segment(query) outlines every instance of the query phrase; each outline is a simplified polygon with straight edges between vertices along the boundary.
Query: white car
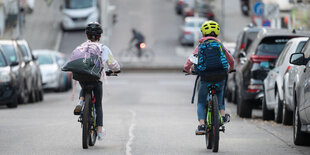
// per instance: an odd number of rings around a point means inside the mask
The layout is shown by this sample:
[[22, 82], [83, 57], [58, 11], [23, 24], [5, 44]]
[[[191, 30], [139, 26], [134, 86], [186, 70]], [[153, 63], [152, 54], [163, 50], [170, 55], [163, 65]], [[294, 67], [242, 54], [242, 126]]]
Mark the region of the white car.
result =
[[33, 53], [35, 55], [38, 57], [38, 64], [39, 62], [42, 78], [42, 84], [44, 89], [51, 89], [56, 91], [60, 91], [63, 90], [64, 86], [64, 80], [63, 75], [61, 69], [62, 66], [58, 65], [62, 62], [57, 62], [56, 56], [56, 52], [58, 51], [46, 50], [34, 50]]
[[62, 29], [65, 30], [84, 29], [89, 22], [99, 22], [100, 15], [100, 11], [98, 7], [98, 1], [96, 0], [64, 0], [63, 3], [61, 7], [62, 15]]
[[289, 40], [281, 53], [278, 58], [276, 62], [275, 68], [270, 71], [264, 81], [264, 93], [263, 106], [262, 110], [263, 112], [263, 119], [266, 120], [274, 119], [278, 123], [284, 122], [284, 124], [291, 124], [292, 120], [292, 113], [288, 113], [286, 105], [284, 101], [287, 96], [284, 92], [284, 86], [287, 87], [288, 77], [288, 72], [291, 68], [292, 65], [289, 62], [291, 53], [299, 53], [308, 39], [307, 37], [302, 37], [300, 38], [296, 38]]
[[[202, 24], [207, 20], [206, 18], [198, 17], [186, 17], [184, 22], [184, 26], [181, 27], [180, 37], [179, 39], [181, 44], [184, 45], [194, 45], [196, 39], [197, 39], [197, 43], [202, 36], [201, 29]], [[196, 37], [195, 39], [195, 35], [197, 35]]]

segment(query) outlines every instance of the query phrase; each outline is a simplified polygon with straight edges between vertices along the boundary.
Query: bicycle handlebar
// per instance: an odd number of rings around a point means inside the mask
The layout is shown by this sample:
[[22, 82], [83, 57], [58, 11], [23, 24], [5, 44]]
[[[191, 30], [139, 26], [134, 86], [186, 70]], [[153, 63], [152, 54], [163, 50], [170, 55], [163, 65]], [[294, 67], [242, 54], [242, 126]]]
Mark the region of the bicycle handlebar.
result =
[[110, 76], [119, 76], [117, 74], [121, 72], [120, 70], [118, 71], [113, 71], [109, 70], [104, 72], [107, 74], [105, 75]]

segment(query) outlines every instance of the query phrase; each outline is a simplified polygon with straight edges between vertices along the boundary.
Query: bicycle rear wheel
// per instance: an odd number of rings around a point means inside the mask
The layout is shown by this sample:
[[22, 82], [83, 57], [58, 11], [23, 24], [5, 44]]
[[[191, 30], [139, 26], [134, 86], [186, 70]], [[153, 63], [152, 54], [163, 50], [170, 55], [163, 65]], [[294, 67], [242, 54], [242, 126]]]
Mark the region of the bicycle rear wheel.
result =
[[212, 132], [209, 132], [211, 131], [207, 129], [209, 129], [208, 119], [207, 121], [208, 112], [208, 108], [209, 108], [207, 105], [206, 110], [206, 116], [205, 120], [207, 128], [206, 126], [206, 132], [205, 136], [206, 144], [207, 149], [212, 149], [212, 135], [213, 137]]
[[88, 143], [90, 138], [89, 134], [90, 136], [90, 109], [91, 99], [91, 95], [87, 93], [85, 96], [85, 103], [83, 111], [82, 118], [83, 122], [82, 120], [83, 125], [82, 130], [82, 143], [83, 149], [87, 149], [88, 147]]
[[212, 98], [213, 105], [212, 108], [212, 126], [211, 130], [212, 134], [212, 146], [213, 152], [218, 152], [219, 144], [219, 127], [220, 121], [219, 116], [218, 103], [218, 99], [216, 95], [213, 95]]
[[94, 146], [96, 141], [97, 135], [96, 127], [95, 125], [96, 119], [96, 115], [94, 106], [90, 106], [92, 107], [91, 110], [90, 116], [91, 119], [90, 123], [91, 121], [90, 135], [89, 142], [89, 146]]

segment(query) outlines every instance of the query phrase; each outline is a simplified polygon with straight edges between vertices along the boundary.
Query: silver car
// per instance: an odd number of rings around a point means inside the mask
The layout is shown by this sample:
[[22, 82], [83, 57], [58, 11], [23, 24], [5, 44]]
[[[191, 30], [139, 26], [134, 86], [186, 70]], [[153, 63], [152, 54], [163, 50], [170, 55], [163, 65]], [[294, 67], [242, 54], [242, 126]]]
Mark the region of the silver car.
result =
[[186, 17], [184, 23], [184, 24], [181, 28], [180, 38], [179, 39], [181, 44], [184, 45], [194, 45], [196, 39], [195, 36], [196, 34], [197, 39], [200, 39], [202, 37], [201, 28], [202, 24], [207, 20], [206, 18], [198, 17]]
[[289, 63], [290, 55], [293, 53], [299, 53], [308, 39], [307, 37], [303, 37], [299, 38], [295, 38], [288, 41], [285, 46], [283, 50], [279, 56], [276, 62], [275, 68], [270, 71], [264, 81], [264, 91], [263, 110], [263, 119], [266, 120], [274, 119], [278, 124], [282, 122], [287, 125], [292, 123], [292, 112], [290, 109], [289, 112], [286, 105], [284, 102], [286, 97], [285, 93], [284, 86], [288, 86], [287, 84], [288, 80], [289, 72], [291, 68], [291, 64]]
[[64, 82], [63, 74], [61, 70], [61, 68], [63, 66], [58, 65], [63, 63], [61, 62], [57, 62], [57, 60], [56, 55], [57, 51], [47, 50], [34, 50], [33, 53], [38, 57], [38, 61], [40, 66], [40, 68], [42, 75], [42, 80], [43, 88], [46, 89], [51, 89], [56, 91], [60, 91], [64, 90], [65, 85]]

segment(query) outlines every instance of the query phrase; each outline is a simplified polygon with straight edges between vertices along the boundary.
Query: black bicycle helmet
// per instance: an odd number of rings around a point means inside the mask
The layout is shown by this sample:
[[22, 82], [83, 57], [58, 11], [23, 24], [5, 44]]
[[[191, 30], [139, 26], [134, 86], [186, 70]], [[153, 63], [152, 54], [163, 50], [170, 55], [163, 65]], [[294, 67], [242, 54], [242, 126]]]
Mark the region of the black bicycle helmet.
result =
[[100, 37], [103, 32], [101, 25], [97, 22], [90, 22], [87, 26], [85, 30], [85, 32], [89, 39], [93, 39], [97, 40], [101, 38]]

